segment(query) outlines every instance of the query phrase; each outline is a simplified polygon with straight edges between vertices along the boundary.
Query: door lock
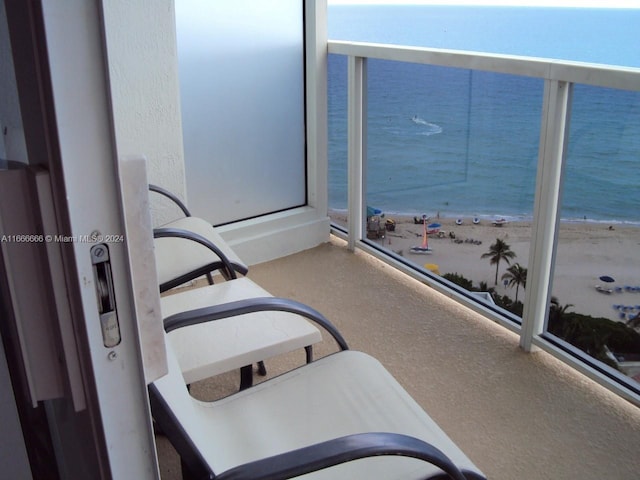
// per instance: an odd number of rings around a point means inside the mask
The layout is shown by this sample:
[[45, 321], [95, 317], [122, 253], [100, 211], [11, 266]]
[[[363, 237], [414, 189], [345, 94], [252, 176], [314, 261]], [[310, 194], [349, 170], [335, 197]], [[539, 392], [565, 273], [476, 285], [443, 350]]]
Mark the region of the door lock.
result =
[[112, 348], [118, 345], [121, 340], [115, 297], [111, 267], [110, 262], [109, 250], [106, 244], [101, 243], [93, 246], [90, 251], [94, 274], [101, 328], [104, 346], [108, 348]]

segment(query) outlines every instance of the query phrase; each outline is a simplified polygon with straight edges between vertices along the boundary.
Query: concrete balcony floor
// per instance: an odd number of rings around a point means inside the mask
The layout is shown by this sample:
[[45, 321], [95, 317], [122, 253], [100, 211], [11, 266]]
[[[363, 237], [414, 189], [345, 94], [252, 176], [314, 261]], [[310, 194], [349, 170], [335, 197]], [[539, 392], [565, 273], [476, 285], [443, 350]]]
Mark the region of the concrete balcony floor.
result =
[[[252, 267], [248, 275], [273, 294], [307, 303], [325, 314], [341, 331], [353, 349], [364, 351], [378, 358], [441, 427], [492, 480], [536, 479], [627, 480], [640, 478], [640, 409], [606, 390], [544, 352], [528, 354], [519, 349], [516, 336], [478, 314], [362, 252], [350, 253], [342, 241], [332, 238], [330, 242], [304, 252]], [[197, 384], [192, 392], [200, 398], [212, 398], [232, 392], [237, 387], [238, 373], [234, 372]], [[163, 480], [180, 478], [178, 457], [163, 437], [158, 437], [158, 450]], [[270, 376], [303, 362], [302, 352], [267, 362]], [[326, 340], [315, 352], [320, 355], [332, 349], [333, 345]]]

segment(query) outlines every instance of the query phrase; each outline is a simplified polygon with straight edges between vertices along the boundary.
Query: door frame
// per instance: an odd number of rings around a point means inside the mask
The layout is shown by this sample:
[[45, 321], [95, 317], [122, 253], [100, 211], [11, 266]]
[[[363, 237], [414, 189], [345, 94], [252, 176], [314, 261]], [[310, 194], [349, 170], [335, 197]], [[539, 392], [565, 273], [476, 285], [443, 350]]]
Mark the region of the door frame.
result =
[[[57, 302], [61, 297], [67, 302], [60, 311], [66, 312], [73, 332], [76, 362], [85, 402], [79, 405], [69, 397], [42, 400], [35, 409], [45, 413], [50, 431], [50, 439], [60, 477], [111, 478], [159, 478], [158, 468], [137, 323], [132, 283], [118, 175], [117, 153], [109, 88], [102, 5], [100, 1], [70, 0], [63, 2], [5, 2], [9, 27], [29, 164], [44, 167], [49, 173], [52, 196], [52, 219], [61, 238], [73, 239], [55, 241], [60, 255], [60, 271], [43, 273], [62, 280], [53, 286]], [[91, 252], [94, 242], [84, 240], [97, 233], [103, 236], [109, 250], [121, 342], [106, 348], [101, 324]], [[21, 415], [22, 429], [26, 436], [37, 426]], [[39, 460], [34, 452], [29, 452], [34, 475]], [[12, 377], [18, 372], [10, 365]]]

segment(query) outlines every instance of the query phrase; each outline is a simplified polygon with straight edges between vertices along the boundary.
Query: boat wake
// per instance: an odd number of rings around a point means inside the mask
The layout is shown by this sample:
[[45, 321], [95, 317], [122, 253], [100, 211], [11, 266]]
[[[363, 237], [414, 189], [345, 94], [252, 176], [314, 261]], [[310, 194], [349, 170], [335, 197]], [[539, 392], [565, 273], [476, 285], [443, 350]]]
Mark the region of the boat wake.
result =
[[424, 130], [421, 131], [420, 134], [429, 136], [432, 135], [442, 133], [443, 129], [439, 125], [432, 123], [428, 122], [417, 115], [415, 115], [411, 118], [413, 122], [418, 125], [424, 126]]

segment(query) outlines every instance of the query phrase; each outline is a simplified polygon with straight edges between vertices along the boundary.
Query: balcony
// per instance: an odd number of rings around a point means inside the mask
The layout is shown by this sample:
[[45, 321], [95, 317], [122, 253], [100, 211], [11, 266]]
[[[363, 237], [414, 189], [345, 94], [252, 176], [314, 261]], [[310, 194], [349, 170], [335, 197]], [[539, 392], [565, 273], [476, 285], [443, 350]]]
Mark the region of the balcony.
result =
[[[362, 248], [518, 334], [524, 351], [542, 348], [635, 403], [640, 401], [635, 358], [640, 352], [640, 337], [635, 322], [640, 316], [635, 275], [640, 263], [635, 247], [638, 229], [633, 184], [640, 179], [636, 152], [640, 151], [640, 69], [545, 59], [390, 45], [329, 41], [330, 204], [336, 233], [346, 239], [351, 249]], [[402, 232], [393, 234], [370, 234], [371, 205], [403, 219]], [[511, 255], [494, 264], [495, 280], [489, 268], [479, 271], [480, 258], [487, 258], [500, 239]], [[428, 256], [417, 255], [421, 230], [423, 208], [432, 222]], [[470, 285], [461, 288], [450, 275], [460, 276]], [[500, 213], [506, 213], [515, 229], [498, 229], [508, 223]], [[522, 273], [524, 280], [514, 281], [514, 273]]]
[[[532, 479], [631, 479], [638, 475], [637, 447], [640, 443], [640, 410], [636, 407], [544, 352], [526, 353], [520, 348], [518, 336], [458, 302], [362, 251], [350, 252], [345, 241], [332, 237], [330, 242], [310, 250], [252, 267], [249, 276], [276, 295], [289, 297], [309, 304], [325, 314], [338, 326], [353, 349], [365, 351], [377, 357], [482, 470], [493, 480]], [[192, 391], [202, 398], [210, 398], [232, 392], [238, 381], [237, 371], [200, 384]], [[179, 479], [179, 460], [161, 436], [158, 441], [162, 479]], [[302, 362], [301, 353], [267, 364], [271, 375]], [[315, 351], [321, 354], [333, 346], [329, 342]]]
[[[640, 322], [640, 280], [634, 276], [640, 268], [640, 257], [635, 253], [637, 226], [640, 136], [640, 69], [538, 58], [404, 46], [325, 40], [323, 28], [324, 14], [316, 25], [308, 15], [305, 108], [307, 170], [305, 200], [292, 200], [280, 207], [285, 226], [277, 239], [270, 230], [268, 241], [254, 241], [259, 220], [231, 221], [258, 213], [206, 219], [221, 226], [242, 257], [252, 264], [303, 249], [326, 238], [327, 202], [333, 222], [339, 223], [335, 209], [341, 209], [344, 222], [333, 230], [348, 241], [349, 249], [362, 248], [481, 313], [520, 336], [520, 346], [527, 352], [542, 347], [635, 403], [640, 403], [635, 356], [640, 355], [640, 334], [633, 326]], [[485, 225], [505, 217], [522, 225], [517, 235], [504, 228], [479, 241], [472, 228], [463, 234], [448, 227], [428, 261], [395, 246], [411, 239], [388, 236], [383, 240], [366, 238], [366, 213], [370, 204], [391, 214], [443, 216], [442, 224], [460, 214]], [[283, 149], [259, 164], [272, 172], [289, 172], [274, 176], [293, 185], [291, 189], [272, 184], [262, 198], [303, 188], [300, 153], [292, 156], [295, 169], [279, 164]], [[510, 258], [496, 264], [495, 276], [467, 272], [467, 265], [477, 263], [499, 238], [512, 253], [518, 278], [506, 270]], [[432, 273], [425, 262], [446, 274], [461, 274], [473, 282], [484, 298], [466, 288], [458, 288], [450, 278]], [[204, 212], [212, 211], [209, 185], [199, 191], [190, 184], [189, 195], [202, 203]], [[236, 146], [242, 144], [243, 129], [234, 127], [233, 153], [215, 153], [221, 158], [237, 158]], [[186, 115], [185, 133], [209, 124], [203, 118]], [[303, 123], [297, 107], [292, 122], [282, 130], [287, 138]], [[185, 168], [200, 179], [216, 175], [193, 163]], [[610, 341], [608, 331], [623, 326], [622, 341]], [[214, 145], [202, 150], [205, 164], [219, 168], [209, 160]], [[244, 156], [250, 166], [263, 156], [257, 151]], [[315, 223], [316, 229], [307, 244], [300, 237], [313, 231], [304, 221]], [[616, 278], [617, 284], [601, 286], [599, 278]], [[199, 108], [206, 91], [190, 99]], [[242, 192], [242, 203], [261, 204]], [[328, 143], [325, 136], [327, 102], [329, 106]], [[325, 71], [325, 44], [329, 55], [328, 78]], [[285, 98], [303, 97], [285, 88]], [[266, 245], [272, 250], [258, 257], [255, 253]], [[342, 103], [340, 113], [330, 110], [336, 101]], [[275, 247], [289, 242], [291, 248], [277, 252]], [[260, 107], [260, 113], [276, 111], [274, 106]], [[231, 194], [218, 193], [231, 206]], [[585, 234], [585, 228], [595, 226], [598, 232]], [[187, 70], [181, 72], [182, 84], [189, 78]], [[594, 142], [594, 138], [611, 138], [611, 142]], [[574, 337], [590, 337], [587, 342], [576, 342]], [[335, 58], [342, 71], [334, 75]], [[199, 62], [188, 72], [200, 72]], [[277, 134], [266, 135], [276, 144]], [[599, 335], [580, 335], [598, 330]], [[192, 162], [195, 151], [186, 155]], [[309, 215], [305, 221], [296, 214]], [[240, 109], [242, 119], [248, 110]]]
[[[349, 157], [347, 228], [334, 228], [330, 243], [314, 246], [328, 238], [325, 123], [324, 2], [307, 1], [305, 43], [305, 99], [295, 103], [306, 127], [306, 170], [300, 182], [306, 189], [306, 202], [293, 214], [288, 210], [224, 226], [224, 232], [241, 254], [260, 250], [250, 263], [281, 257], [252, 267], [251, 277], [273, 293], [301, 300], [323, 311], [340, 328], [353, 347], [377, 356], [457, 443], [492, 478], [637, 478], [640, 425], [637, 391], [620, 388], [613, 372], [582, 362], [569, 347], [550, 343], [543, 330], [558, 246], [558, 211], [569, 103], [566, 86], [581, 85], [633, 92], [631, 106], [640, 88], [639, 70], [467, 53], [329, 42], [329, 53], [345, 58], [351, 80], [342, 92], [351, 109], [346, 124]], [[542, 120], [533, 130], [543, 146], [536, 162], [534, 217], [527, 266], [530, 271], [522, 316], [509, 315], [481, 302], [416, 264], [410, 265], [384, 245], [365, 240], [365, 212], [367, 201], [364, 88], [370, 59], [455, 69], [531, 78], [540, 86], [538, 111]], [[86, 235], [93, 231], [120, 233], [123, 227], [115, 159], [141, 153], [150, 159], [152, 179], [184, 192], [184, 169], [173, 8], [149, 9], [146, 2], [77, 2], [79, 15], [68, 15], [71, 4], [59, 2], [3, 2], [3, 67], [11, 124], [3, 129], [4, 142], [25, 157], [19, 160], [49, 169], [55, 198], [41, 209], [33, 205], [34, 215], [46, 212], [63, 232]], [[56, 391], [41, 398], [54, 401], [31, 411], [33, 399], [15, 387], [15, 403], [35, 414], [7, 435], [10, 442], [23, 442], [22, 434], [31, 436], [32, 466], [43, 472], [124, 478], [147, 476], [154, 466], [142, 367], [139, 333], [133, 320], [134, 303], [125, 244], [113, 245], [112, 258], [118, 278], [118, 307], [121, 313], [122, 342], [116, 351], [105, 352], [96, 302], [88, 244], [64, 244], [33, 277], [33, 286], [47, 283], [42, 297], [53, 302], [75, 342], [61, 344], [57, 330], [51, 339], [67, 362], [62, 396]], [[237, 388], [236, 372], [197, 386], [194, 393], [216, 397]], [[163, 478], [178, 478], [175, 454], [159, 439]], [[301, 354], [267, 364], [271, 375], [301, 363]], [[637, 138], [637, 118], [619, 138]], [[615, 259], [618, 265], [633, 264], [638, 254]], [[311, 224], [316, 230], [304, 241], [290, 231], [309, 233]], [[287, 257], [281, 252], [285, 241], [289, 252], [316, 247]], [[10, 394], [11, 380], [5, 375], [1, 387]], [[11, 376], [25, 376], [20, 366], [10, 369]], [[15, 412], [5, 409], [11, 420], [21, 420]], [[10, 473], [18, 458], [7, 460]], [[607, 163], [607, 174], [620, 169]], [[318, 353], [328, 352], [331, 344], [318, 349]], [[30, 469], [26, 459], [18, 466]], [[592, 289], [592, 295], [608, 295]]]
[[[343, 42], [329, 42], [329, 53], [346, 59], [347, 86], [338, 93], [349, 106], [344, 119], [345, 142], [342, 148], [348, 158], [343, 173], [345, 211], [341, 219], [335, 214], [331, 241], [313, 249], [251, 267], [250, 276], [273, 294], [306, 302], [328, 316], [344, 334], [353, 349], [365, 351], [377, 357], [482, 470], [492, 479], [581, 478], [635, 478], [640, 467], [635, 450], [640, 442], [640, 416], [637, 382], [547, 332], [549, 301], [561, 284], [576, 281], [576, 274], [562, 269], [573, 262], [561, 240], [568, 236], [581, 236], [562, 222], [562, 192], [572, 188], [571, 177], [581, 165], [566, 166], [572, 159], [566, 152], [576, 144], [576, 132], [570, 129], [572, 93], [580, 97], [582, 87], [628, 91], [635, 106], [640, 88], [640, 70], [538, 59]], [[418, 259], [397, 253], [397, 248], [379, 239], [367, 239], [365, 218], [372, 188], [368, 184], [367, 131], [371, 121], [366, 109], [377, 109], [366, 83], [375, 75], [366, 68], [372, 59], [385, 61], [392, 70], [396, 64], [426, 65], [467, 71], [470, 77], [487, 73], [510, 76], [516, 82], [533, 81], [533, 91], [508, 92], [508, 101], [519, 101], [519, 94], [528, 93], [532, 108], [529, 123], [529, 144], [519, 148], [534, 152], [533, 168], [525, 172], [530, 177], [529, 196], [523, 207], [531, 216], [518, 257], [530, 270], [521, 311], [517, 315], [472, 294], [429, 270]], [[238, 382], [235, 373], [197, 384], [194, 395], [212, 399], [233, 392]], [[163, 479], [179, 478], [179, 460], [162, 437], [158, 442]], [[292, 355], [269, 363], [270, 376], [300, 364], [303, 355]], [[624, 260], [614, 259], [610, 267], [622, 270], [638, 261], [636, 253]], [[639, 127], [633, 116], [625, 119], [627, 136]], [[592, 284], [585, 283], [583, 294], [606, 296]], [[316, 350], [321, 355], [332, 350], [330, 342]], [[461, 87], [471, 92], [473, 83]], [[520, 138], [506, 138], [517, 144]]]

